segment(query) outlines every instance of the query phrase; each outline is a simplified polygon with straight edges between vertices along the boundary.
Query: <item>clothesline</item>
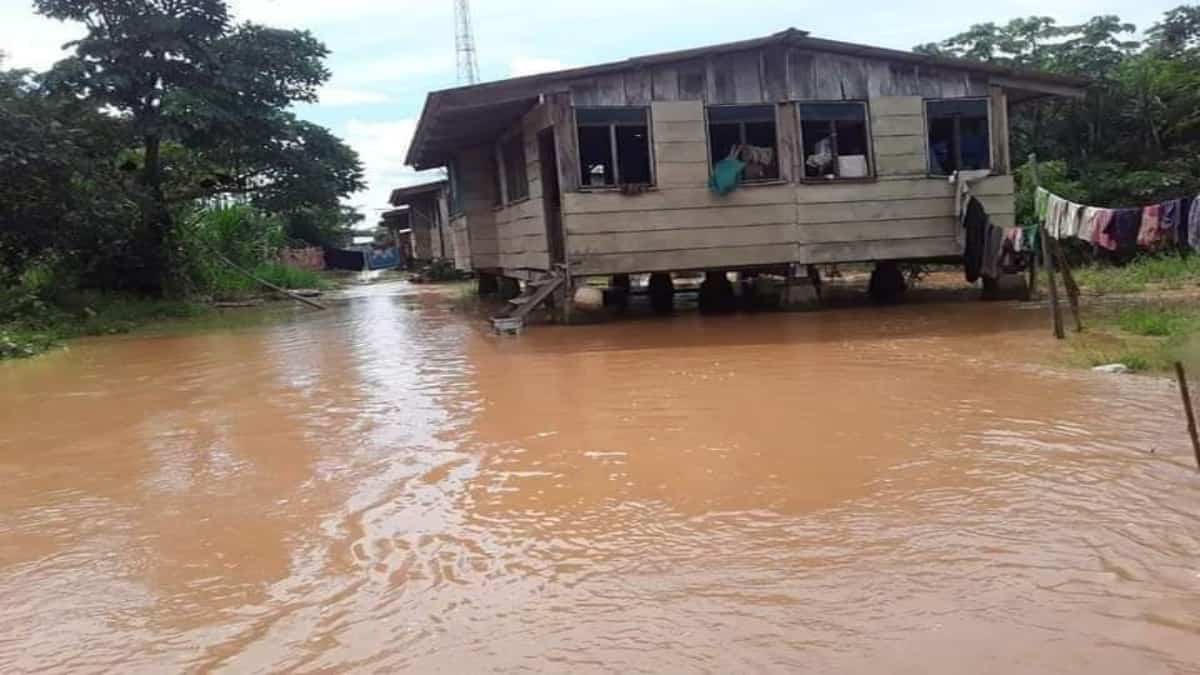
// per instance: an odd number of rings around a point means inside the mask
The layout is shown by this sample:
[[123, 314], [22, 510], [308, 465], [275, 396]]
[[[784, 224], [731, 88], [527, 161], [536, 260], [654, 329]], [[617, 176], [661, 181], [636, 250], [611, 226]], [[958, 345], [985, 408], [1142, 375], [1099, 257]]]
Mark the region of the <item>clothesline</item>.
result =
[[1138, 248], [1154, 250], [1173, 243], [1200, 251], [1200, 196], [1174, 199], [1141, 207], [1113, 209], [1079, 205], [1038, 186], [1035, 195], [1035, 212], [1047, 235], [1056, 239], [1077, 238], [1109, 251], [1132, 251]]

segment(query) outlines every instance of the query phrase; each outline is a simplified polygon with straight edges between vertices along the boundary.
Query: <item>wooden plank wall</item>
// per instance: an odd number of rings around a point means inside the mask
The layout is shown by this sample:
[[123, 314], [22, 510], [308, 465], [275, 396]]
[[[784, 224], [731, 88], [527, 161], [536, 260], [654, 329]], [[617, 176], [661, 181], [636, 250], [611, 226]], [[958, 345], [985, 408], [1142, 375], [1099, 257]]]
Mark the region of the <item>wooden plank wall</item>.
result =
[[439, 191], [434, 193], [414, 199], [410, 203], [414, 243], [414, 255], [419, 259], [444, 259], [452, 257], [449, 237], [441, 213], [444, 192]]
[[[493, 208], [491, 165], [467, 178], [487, 192], [486, 214], [475, 205], [467, 210], [473, 267], [544, 268], [548, 265], [536, 132], [547, 125], [556, 128], [568, 255], [578, 274], [602, 274], [802, 262], [827, 262], [949, 255], [959, 253], [952, 186], [944, 179], [928, 178], [923, 99], [977, 96], [992, 100], [996, 167], [1007, 168], [1007, 129], [1003, 90], [968, 72], [813, 51], [778, 45], [759, 50], [712, 56], [613, 73], [569, 83], [565, 93], [552, 93], [523, 119], [531, 199], [500, 209]], [[779, 105], [782, 180], [779, 184], [742, 187], [726, 197], [716, 197], [706, 187], [709, 171], [704, 105], [791, 101], [796, 100], [862, 100], [868, 103], [876, 181], [838, 184], [808, 184], [793, 182], [800, 176], [799, 135], [790, 105]], [[581, 191], [572, 106], [650, 105], [657, 188], [641, 195]], [[996, 223], [1013, 223], [1013, 182], [1008, 175], [985, 179], [976, 189]]]
[[432, 259], [433, 255], [432, 236], [433, 232], [427, 219], [414, 213], [414, 217], [410, 220], [413, 258], [420, 260], [427, 260]]
[[[707, 135], [703, 120], [704, 104], [699, 101], [655, 102], [651, 108], [654, 144], [660, 178], [657, 189], [634, 197], [612, 192], [564, 193], [564, 211], [569, 257], [579, 274], [603, 274], [798, 262], [828, 262], [952, 255], [961, 251], [956, 239], [953, 190], [948, 180], [926, 177], [924, 122], [921, 97], [881, 97], [869, 101], [879, 179], [871, 182], [811, 184], [802, 183], [744, 186], [722, 198], [707, 190], [708, 163], [693, 160], [707, 150]], [[976, 189], [996, 223], [1013, 224], [1012, 177], [998, 176], [984, 180]]]
[[475, 269], [492, 269], [500, 267], [496, 223], [494, 208], [496, 201], [496, 185], [493, 174], [492, 145], [488, 144], [466, 149], [455, 157], [460, 179], [459, 184], [462, 194], [463, 215], [460, 219], [465, 232], [471, 267]]
[[654, 101], [700, 100], [708, 104], [775, 102], [786, 100], [865, 100], [878, 97], [917, 96], [927, 98], [986, 97], [991, 94], [987, 78], [964, 71], [893, 62], [877, 59], [820, 52], [776, 45], [764, 49], [724, 54], [630, 70], [572, 82], [568, 85], [572, 102], [578, 106], [641, 105]]
[[464, 271], [469, 271], [473, 269], [473, 263], [471, 253], [469, 231], [467, 224], [467, 219], [465, 215], [457, 215], [449, 220], [449, 231], [451, 236], [453, 257], [456, 269]]
[[544, 210], [540, 158], [537, 137], [539, 130], [552, 126], [553, 122], [550, 106], [542, 103], [525, 115], [517, 126], [508, 133], [514, 133], [518, 131], [522, 134], [529, 187], [527, 199], [494, 209], [500, 267], [508, 269], [549, 269], [549, 259]]

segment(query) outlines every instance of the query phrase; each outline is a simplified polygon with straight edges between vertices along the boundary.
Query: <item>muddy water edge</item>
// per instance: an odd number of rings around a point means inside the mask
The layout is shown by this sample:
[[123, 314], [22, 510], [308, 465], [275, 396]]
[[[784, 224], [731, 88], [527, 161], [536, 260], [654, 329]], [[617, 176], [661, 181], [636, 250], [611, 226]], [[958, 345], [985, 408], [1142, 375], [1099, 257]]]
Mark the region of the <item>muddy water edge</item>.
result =
[[1200, 488], [1175, 390], [1167, 379], [1109, 376], [1047, 368], [1045, 314], [1008, 304], [946, 303], [714, 318], [691, 315], [578, 327], [538, 327], [517, 338], [497, 339], [440, 293], [383, 283], [337, 302], [331, 311], [231, 330], [90, 340], [33, 361], [0, 364], [0, 664], [2, 672], [477, 672], [485, 670], [592, 672], [1188, 673], [1200, 671]]

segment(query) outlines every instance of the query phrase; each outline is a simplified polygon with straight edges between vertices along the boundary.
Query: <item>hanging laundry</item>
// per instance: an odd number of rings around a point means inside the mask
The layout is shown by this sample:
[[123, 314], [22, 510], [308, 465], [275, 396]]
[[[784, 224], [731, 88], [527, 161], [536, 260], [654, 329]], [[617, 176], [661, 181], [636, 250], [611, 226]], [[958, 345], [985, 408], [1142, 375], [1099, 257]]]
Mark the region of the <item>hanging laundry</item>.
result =
[[1165, 201], [1160, 204], [1161, 210], [1160, 227], [1165, 237], [1171, 240], [1177, 240], [1177, 234], [1183, 203], [1183, 199], [1174, 199]]
[[1186, 246], [1187, 240], [1187, 215], [1188, 199], [1180, 198], [1166, 201], [1162, 203], [1161, 226], [1165, 238], [1182, 246]]
[[1100, 210], [1099, 208], [1087, 206], [1083, 211], [1080, 218], [1080, 225], [1076, 235], [1077, 238], [1088, 242], [1093, 242], [1096, 232], [1096, 217]]
[[1105, 231], [1112, 236], [1115, 245], [1113, 249], [1119, 252], [1131, 252], [1136, 249], [1138, 236], [1141, 227], [1142, 217], [1142, 209], [1136, 208], [1114, 209], [1112, 220]]
[[1092, 215], [1093, 223], [1093, 233], [1091, 242], [1097, 246], [1109, 251], [1116, 251], [1118, 246], [1116, 238], [1109, 231], [1114, 215], [1113, 209], [1097, 208]]
[[1059, 238], [1076, 237], [1080, 227], [1080, 221], [1084, 207], [1078, 204], [1071, 202], [1066, 203], [1060, 228]]
[[725, 195], [737, 188], [746, 164], [732, 156], [718, 162], [714, 168], [709, 183], [710, 190], [718, 195]]
[[1155, 204], [1143, 208], [1140, 226], [1137, 239], [1137, 245], [1149, 249], [1155, 248], [1162, 242], [1162, 235], [1160, 227], [1161, 221], [1161, 205]]
[[985, 229], [980, 271], [980, 277], [994, 280], [1000, 277], [1000, 265], [1004, 250], [1005, 233], [1004, 228], [998, 227], [989, 222]]
[[1038, 186], [1035, 191], [1035, 216], [1039, 222], [1044, 222], [1046, 218], [1048, 201], [1051, 193], [1043, 187]]
[[970, 283], [974, 283], [980, 278], [983, 265], [984, 250], [987, 232], [990, 222], [989, 218], [980, 201], [972, 196], [968, 200], [962, 220], [962, 225], [966, 235], [966, 242], [964, 248], [964, 270], [966, 280]]
[[1058, 238], [1061, 227], [1062, 216], [1064, 215], [1067, 201], [1057, 195], [1050, 194], [1047, 199], [1046, 211], [1044, 220], [1045, 230], [1048, 236], [1054, 238]]
[[1006, 245], [1014, 251], [1020, 253], [1023, 249], [1023, 228], [1019, 227], [1005, 228], [1005, 239]]
[[1200, 250], [1200, 194], [1191, 203], [1190, 212], [1188, 216], [1188, 235], [1186, 239], [1187, 244], [1194, 250]]
[[1040, 249], [1040, 233], [1042, 229], [1041, 225], [1034, 224], [1021, 227], [1021, 249], [1024, 251], [1031, 251], [1035, 256]]

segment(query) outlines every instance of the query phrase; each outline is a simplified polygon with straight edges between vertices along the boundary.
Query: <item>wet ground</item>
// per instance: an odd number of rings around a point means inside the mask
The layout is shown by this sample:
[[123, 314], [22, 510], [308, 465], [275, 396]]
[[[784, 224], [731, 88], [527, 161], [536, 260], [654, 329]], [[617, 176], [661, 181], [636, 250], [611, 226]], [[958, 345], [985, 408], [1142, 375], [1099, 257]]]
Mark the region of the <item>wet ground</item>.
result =
[[496, 338], [437, 291], [395, 284], [365, 288], [321, 314], [298, 312], [278, 323], [189, 335], [132, 336], [75, 343], [69, 351], [0, 366], [0, 672], [435, 672], [528, 671], [587, 672], [1187, 673], [1200, 671], [1200, 483], [1171, 381], [1052, 369], [1045, 314], [1012, 304], [936, 303], [806, 313], [646, 319], [579, 327], [538, 327], [517, 338]]

